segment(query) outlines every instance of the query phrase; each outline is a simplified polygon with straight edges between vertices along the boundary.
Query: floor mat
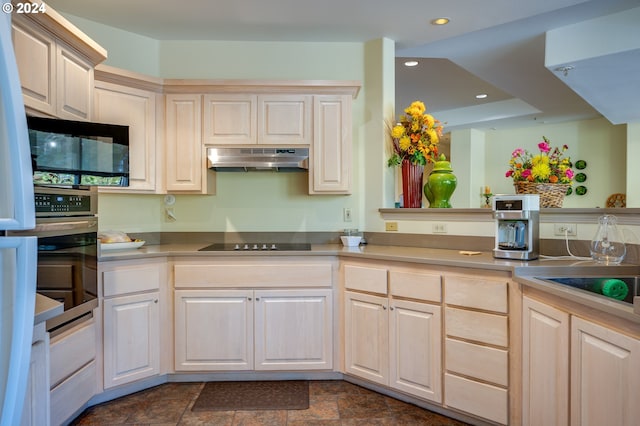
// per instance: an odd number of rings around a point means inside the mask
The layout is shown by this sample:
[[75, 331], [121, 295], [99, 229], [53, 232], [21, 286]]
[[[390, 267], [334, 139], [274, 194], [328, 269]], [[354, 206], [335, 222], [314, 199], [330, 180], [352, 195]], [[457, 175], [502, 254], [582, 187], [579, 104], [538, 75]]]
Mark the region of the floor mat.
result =
[[193, 406], [191, 411], [198, 411], [215, 410], [220, 411], [249, 410], [301, 410], [309, 408], [309, 381], [267, 381], [227, 382], [207, 382]]

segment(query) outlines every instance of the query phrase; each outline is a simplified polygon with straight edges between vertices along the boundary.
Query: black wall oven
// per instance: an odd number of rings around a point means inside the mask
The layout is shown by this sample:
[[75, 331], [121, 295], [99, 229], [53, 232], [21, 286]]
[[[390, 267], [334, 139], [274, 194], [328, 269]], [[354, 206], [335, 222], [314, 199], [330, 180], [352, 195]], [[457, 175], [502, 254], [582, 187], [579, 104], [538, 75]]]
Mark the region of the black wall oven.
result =
[[64, 313], [47, 321], [47, 330], [55, 335], [80, 321], [91, 317], [93, 309], [98, 306], [97, 293], [98, 261], [98, 241], [97, 192], [95, 187], [57, 187], [35, 186], [36, 228], [29, 231], [20, 231], [20, 235], [34, 235], [38, 237], [37, 292], [64, 304]]

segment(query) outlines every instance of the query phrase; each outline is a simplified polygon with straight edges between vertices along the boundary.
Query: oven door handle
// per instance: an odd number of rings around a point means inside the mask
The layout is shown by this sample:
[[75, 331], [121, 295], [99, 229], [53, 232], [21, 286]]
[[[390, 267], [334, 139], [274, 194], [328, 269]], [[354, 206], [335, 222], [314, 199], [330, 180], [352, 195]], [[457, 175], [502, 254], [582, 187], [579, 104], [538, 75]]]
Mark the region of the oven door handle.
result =
[[44, 223], [40, 223], [35, 226], [34, 231], [39, 232], [61, 231], [66, 230], [86, 229], [89, 228], [97, 227], [98, 223], [97, 220], [86, 220], [82, 221], [66, 222]]

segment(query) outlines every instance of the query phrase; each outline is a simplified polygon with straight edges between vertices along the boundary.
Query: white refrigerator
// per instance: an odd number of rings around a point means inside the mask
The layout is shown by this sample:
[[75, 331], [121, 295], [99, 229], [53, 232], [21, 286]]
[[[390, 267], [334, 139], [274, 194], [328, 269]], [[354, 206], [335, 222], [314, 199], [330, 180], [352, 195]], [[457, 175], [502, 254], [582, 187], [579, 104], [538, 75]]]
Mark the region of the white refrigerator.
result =
[[30, 151], [25, 112], [11, 35], [10, 13], [0, 13], [0, 426], [14, 426], [20, 423], [27, 385], [29, 370], [33, 327], [36, 284], [37, 254], [37, 237], [7, 237], [5, 231], [35, 228], [35, 212]]

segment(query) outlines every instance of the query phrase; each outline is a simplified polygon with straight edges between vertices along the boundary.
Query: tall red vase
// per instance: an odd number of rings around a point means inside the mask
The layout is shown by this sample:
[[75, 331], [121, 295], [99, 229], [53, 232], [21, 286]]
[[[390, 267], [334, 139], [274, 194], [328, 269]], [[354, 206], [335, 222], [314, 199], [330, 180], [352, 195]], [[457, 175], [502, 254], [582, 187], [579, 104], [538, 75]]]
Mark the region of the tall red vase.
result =
[[423, 186], [423, 182], [424, 166], [418, 164], [414, 164], [406, 159], [402, 161], [401, 169], [402, 174], [403, 206], [405, 208], [422, 208]]

